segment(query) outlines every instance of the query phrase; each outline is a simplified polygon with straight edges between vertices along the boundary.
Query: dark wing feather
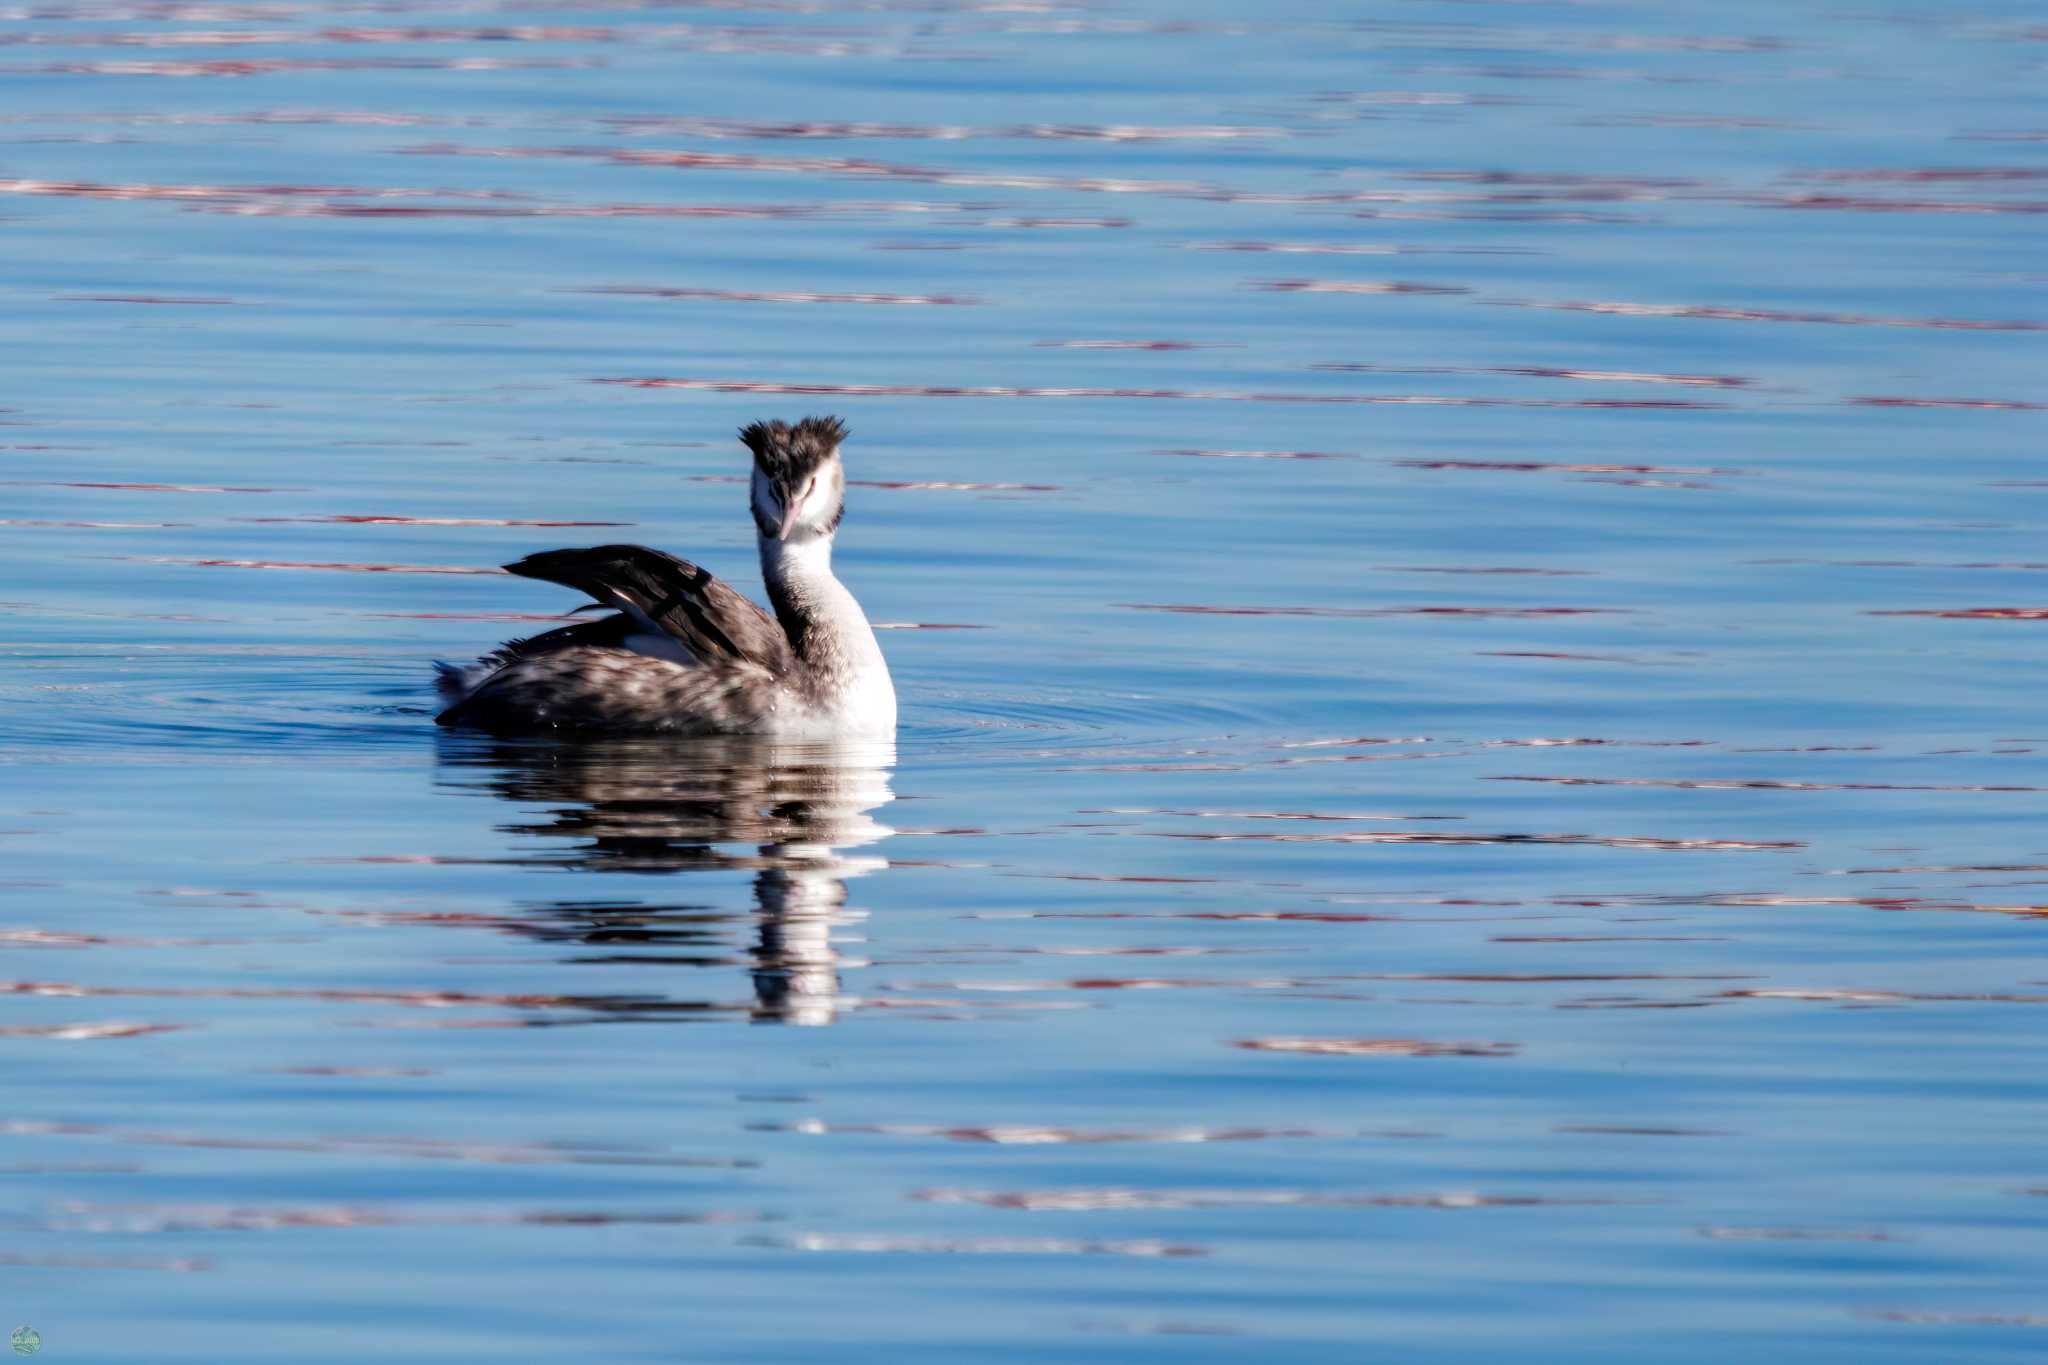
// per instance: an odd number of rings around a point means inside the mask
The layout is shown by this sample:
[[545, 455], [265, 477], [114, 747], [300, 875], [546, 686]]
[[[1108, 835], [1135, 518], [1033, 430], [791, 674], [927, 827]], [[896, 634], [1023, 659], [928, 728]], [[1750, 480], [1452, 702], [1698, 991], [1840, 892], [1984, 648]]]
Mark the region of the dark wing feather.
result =
[[[504, 566], [509, 573], [557, 583], [589, 595], [594, 601], [650, 623], [677, 641], [696, 659], [707, 666], [748, 661], [781, 676], [796, 666], [793, 652], [783, 628], [762, 609], [705, 569], [663, 552], [634, 544], [545, 551]], [[616, 620], [566, 626], [523, 643], [522, 655], [533, 648], [606, 643], [622, 638], [622, 623]]]
[[492, 653], [506, 661], [534, 656], [557, 650], [581, 646], [624, 648], [626, 638], [634, 629], [633, 622], [627, 616], [614, 614], [596, 620], [584, 621], [552, 629], [530, 637], [508, 640]]

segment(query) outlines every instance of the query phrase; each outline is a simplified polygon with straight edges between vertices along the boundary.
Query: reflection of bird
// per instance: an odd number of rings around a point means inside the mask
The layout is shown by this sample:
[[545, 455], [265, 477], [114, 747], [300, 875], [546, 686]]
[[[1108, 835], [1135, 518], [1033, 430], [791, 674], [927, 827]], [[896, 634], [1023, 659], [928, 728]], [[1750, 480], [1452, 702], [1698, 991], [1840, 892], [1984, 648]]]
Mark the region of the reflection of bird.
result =
[[[443, 745], [442, 763], [479, 772], [484, 788], [512, 803], [542, 809], [536, 819], [504, 827], [511, 833], [577, 841], [546, 859], [546, 864], [591, 871], [654, 874], [752, 868], [757, 937], [750, 949], [757, 1018], [803, 1024], [829, 1024], [842, 1008], [832, 930], [857, 915], [847, 909], [846, 880], [888, 866], [884, 857], [847, 851], [880, 842], [892, 832], [867, 813], [893, 799], [888, 776], [894, 757], [892, 742], [793, 745], [752, 737], [704, 737], [695, 739], [617, 738], [570, 744], [491, 740], [480, 746], [452, 739]], [[649, 905], [608, 898], [553, 902], [540, 918], [515, 926], [539, 939], [606, 947], [605, 961], [648, 961], [648, 950], [683, 948], [689, 955], [655, 960], [703, 965], [725, 960], [710, 954], [722, 915], [709, 904]]]
[[892, 735], [897, 717], [893, 684], [873, 631], [859, 604], [831, 571], [833, 538], [843, 514], [846, 482], [839, 451], [846, 429], [837, 418], [811, 417], [791, 426], [779, 421], [751, 424], [739, 434], [754, 456], [751, 497], [764, 580], [776, 614], [773, 618], [719, 579], [687, 561], [642, 546], [616, 545], [542, 552], [505, 566], [510, 572], [575, 588], [618, 614], [507, 643], [469, 668], [440, 664], [439, 690], [447, 704], [438, 721], [502, 733], [567, 730], [619, 733], [754, 734], [807, 739]]

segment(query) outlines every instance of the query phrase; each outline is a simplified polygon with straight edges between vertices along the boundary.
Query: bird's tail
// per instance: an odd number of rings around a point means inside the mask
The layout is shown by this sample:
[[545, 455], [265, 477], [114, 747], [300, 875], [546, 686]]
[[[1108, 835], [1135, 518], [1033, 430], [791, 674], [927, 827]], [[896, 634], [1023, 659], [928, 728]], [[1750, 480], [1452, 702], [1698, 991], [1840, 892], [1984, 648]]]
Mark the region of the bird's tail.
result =
[[436, 690], [446, 705], [453, 705], [464, 699], [481, 679], [479, 675], [491, 671], [476, 665], [458, 665], [438, 660], [434, 662]]

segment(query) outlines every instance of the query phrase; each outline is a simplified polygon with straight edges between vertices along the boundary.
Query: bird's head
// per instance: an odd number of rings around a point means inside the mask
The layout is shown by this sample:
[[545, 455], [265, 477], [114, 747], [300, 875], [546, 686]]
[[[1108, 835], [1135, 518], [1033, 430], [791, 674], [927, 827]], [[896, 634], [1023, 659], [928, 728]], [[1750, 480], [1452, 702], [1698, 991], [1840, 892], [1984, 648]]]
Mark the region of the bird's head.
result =
[[834, 416], [807, 417], [792, 425], [781, 421], [755, 422], [740, 430], [739, 437], [755, 457], [750, 491], [752, 512], [762, 538], [797, 543], [834, 534], [843, 514], [846, 482], [838, 448], [848, 433], [844, 423]]

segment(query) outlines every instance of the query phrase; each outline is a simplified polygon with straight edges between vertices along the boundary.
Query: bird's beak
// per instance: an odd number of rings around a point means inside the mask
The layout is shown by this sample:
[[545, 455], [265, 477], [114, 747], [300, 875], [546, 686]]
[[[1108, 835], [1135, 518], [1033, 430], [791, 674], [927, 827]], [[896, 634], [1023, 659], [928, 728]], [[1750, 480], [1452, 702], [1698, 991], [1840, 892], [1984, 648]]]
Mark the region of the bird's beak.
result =
[[776, 535], [777, 540], [786, 542], [798, 519], [802, 505], [801, 499], [790, 502], [785, 502], [782, 519]]

